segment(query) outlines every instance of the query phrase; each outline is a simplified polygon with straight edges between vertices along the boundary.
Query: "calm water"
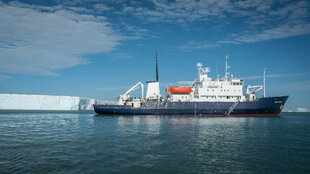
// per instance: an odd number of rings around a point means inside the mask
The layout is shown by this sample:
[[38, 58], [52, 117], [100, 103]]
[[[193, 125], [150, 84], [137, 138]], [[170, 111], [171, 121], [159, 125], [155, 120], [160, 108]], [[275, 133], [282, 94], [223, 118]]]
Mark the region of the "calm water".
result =
[[253, 117], [246, 118], [226, 117], [188, 117], [166, 116], [101, 116], [90, 113], [77, 114], [63, 113], [7, 113], [0, 115], [0, 173], [310, 173], [310, 114], [299, 115], [293, 114], [287, 114], [278, 118], [268, 117], [257, 118]]

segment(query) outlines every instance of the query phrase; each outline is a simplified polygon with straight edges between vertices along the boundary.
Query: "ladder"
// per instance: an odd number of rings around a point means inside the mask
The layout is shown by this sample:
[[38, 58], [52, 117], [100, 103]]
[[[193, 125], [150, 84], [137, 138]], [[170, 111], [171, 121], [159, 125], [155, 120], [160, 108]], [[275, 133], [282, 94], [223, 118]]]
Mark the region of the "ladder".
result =
[[231, 115], [230, 114], [240, 102], [238, 99], [236, 102], [231, 105], [227, 113], [226, 111], [224, 115], [227, 116]]

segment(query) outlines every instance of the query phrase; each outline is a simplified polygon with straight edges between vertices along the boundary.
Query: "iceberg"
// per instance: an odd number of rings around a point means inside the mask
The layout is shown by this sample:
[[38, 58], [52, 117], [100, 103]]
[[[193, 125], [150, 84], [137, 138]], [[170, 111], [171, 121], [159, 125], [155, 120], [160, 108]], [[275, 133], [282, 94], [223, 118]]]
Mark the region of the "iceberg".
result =
[[0, 94], [0, 110], [56, 110], [72, 111], [89, 110], [93, 110], [93, 104], [95, 103], [95, 99], [84, 98], [73, 96], [64, 96], [42, 95], [38, 95], [18, 94]]

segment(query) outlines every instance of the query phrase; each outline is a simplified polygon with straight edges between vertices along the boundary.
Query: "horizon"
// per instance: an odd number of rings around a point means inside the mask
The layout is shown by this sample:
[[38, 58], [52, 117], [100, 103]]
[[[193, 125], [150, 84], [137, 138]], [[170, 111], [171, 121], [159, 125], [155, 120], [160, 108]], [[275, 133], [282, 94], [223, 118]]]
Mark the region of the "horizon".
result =
[[[201, 62], [204, 66], [211, 67], [211, 72], [207, 74], [212, 78], [223, 77], [225, 70], [225, 55], [229, 56], [230, 71], [235, 77], [244, 79], [245, 85], [263, 85], [263, 68], [266, 67], [266, 96], [279, 96], [290, 95], [283, 111], [299, 111], [310, 112], [309, 100], [310, 96], [310, 54], [310, 2], [305, 0], [280, 2], [273, 0], [266, 2], [262, 0], [248, 1], [233, 1], [229, 0], [221, 1], [159, 1], [155, 0], [143, 1], [91, 1], [75, 0], [63, 2], [57, 0], [45, 2], [35, 1], [0, 1], [0, 93], [55, 95], [68, 96], [76, 96], [101, 100], [114, 100], [139, 81], [143, 82], [155, 79], [155, 52], [158, 52], [159, 81], [162, 97], [164, 89], [171, 84], [177, 84], [181, 81], [193, 81], [197, 76], [196, 62]], [[257, 95], [262, 96], [263, 89]]]

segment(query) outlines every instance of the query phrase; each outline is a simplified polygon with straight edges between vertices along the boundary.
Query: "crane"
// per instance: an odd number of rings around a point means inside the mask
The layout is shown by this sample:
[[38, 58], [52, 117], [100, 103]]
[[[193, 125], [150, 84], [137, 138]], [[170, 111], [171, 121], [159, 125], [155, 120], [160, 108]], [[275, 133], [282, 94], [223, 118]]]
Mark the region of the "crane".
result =
[[141, 98], [143, 102], [144, 91], [144, 87], [143, 83], [139, 82], [137, 84], [132, 87], [122, 95], [120, 95], [118, 101], [118, 105], [124, 105], [127, 99], [130, 98], [130, 97], [129, 93], [133, 91], [134, 91], [140, 87], [138, 87], [140, 84], [141, 88], [142, 94]]
[[[263, 88], [262, 87], [261, 85], [252, 86], [248, 85], [246, 88], [246, 94], [252, 94], [253, 93], [254, 94]], [[251, 88], [251, 92], [250, 90]]]

